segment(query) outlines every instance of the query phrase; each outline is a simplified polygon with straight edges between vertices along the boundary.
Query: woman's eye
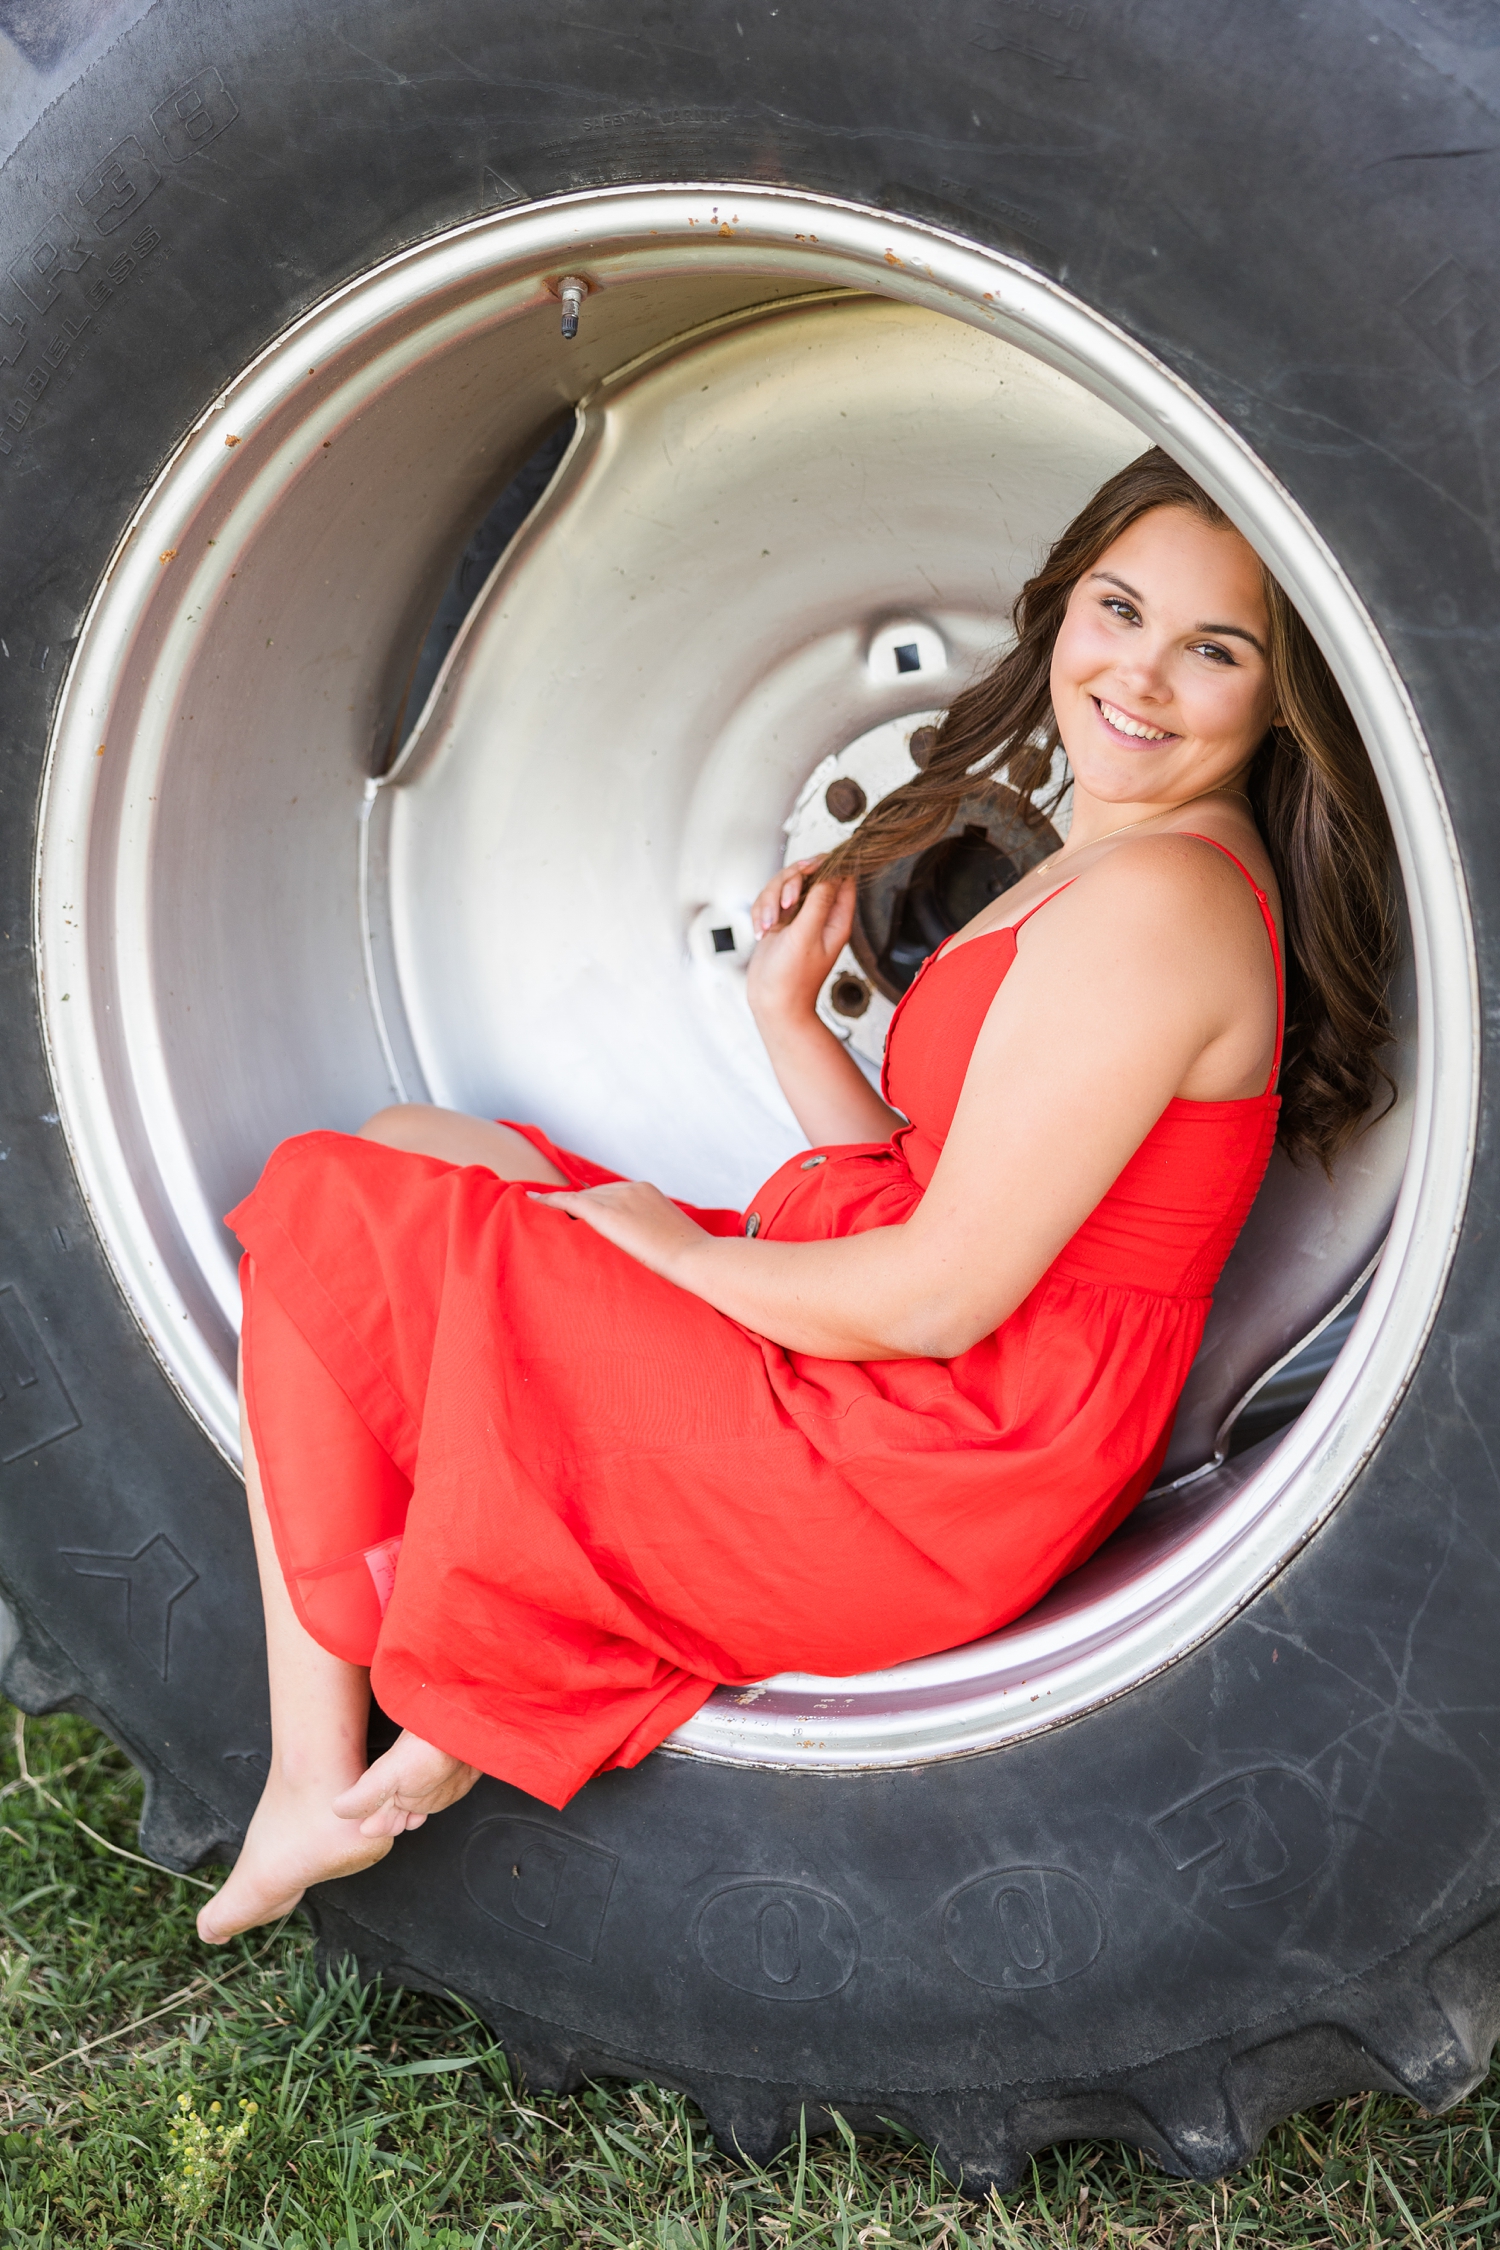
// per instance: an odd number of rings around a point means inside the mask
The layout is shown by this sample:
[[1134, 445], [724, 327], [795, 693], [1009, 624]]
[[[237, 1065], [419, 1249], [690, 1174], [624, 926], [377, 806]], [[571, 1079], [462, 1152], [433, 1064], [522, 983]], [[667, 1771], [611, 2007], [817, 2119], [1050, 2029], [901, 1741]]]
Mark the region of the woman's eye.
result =
[[1118, 596], [1104, 597], [1103, 606], [1115, 615], [1129, 622], [1138, 622], [1138, 613], [1129, 602]]
[[1221, 663], [1233, 665], [1236, 661], [1231, 652], [1216, 643], [1196, 644], [1196, 652]]

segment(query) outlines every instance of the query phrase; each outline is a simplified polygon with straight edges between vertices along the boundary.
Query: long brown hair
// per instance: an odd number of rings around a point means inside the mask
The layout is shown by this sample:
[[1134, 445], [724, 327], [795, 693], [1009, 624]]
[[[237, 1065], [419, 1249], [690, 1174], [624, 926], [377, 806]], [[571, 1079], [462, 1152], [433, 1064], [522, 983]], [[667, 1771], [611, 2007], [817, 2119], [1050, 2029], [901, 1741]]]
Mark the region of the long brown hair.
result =
[[[1368, 760], [1346, 703], [1303, 620], [1262, 564], [1270, 627], [1268, 656], [1275, 720], [1255, 756], [1246, 788], [1282, 892], [1286, 937], [1287, 1026], [1279, 1136], [1293, 1158], [1314, 1157], [1328, 1169], [1391, 1081], [1379, 1058], [1392, 1036], [1388, 992], [1396, 945], [1388, 824]], [[927, 743], [916, 743], [923, 770], [878, 803], [818, 871], [819, 879], [859, 878], [942, 837], [978, 779], [1000, 773], [1029, 809], [1046, 788], [1060, 742], [1049, 686], [1053, 648], [1072, 589], [1108, 547], [1144, 514], [1159, 507], [1183, 507], [1213, 526], [1228, 525], [1226, 514], [1166, 453], [1152, 448], [1109, 479], [1063, 532], [1013, 605], [1016, 642], [989, 670], [960, 693]]]

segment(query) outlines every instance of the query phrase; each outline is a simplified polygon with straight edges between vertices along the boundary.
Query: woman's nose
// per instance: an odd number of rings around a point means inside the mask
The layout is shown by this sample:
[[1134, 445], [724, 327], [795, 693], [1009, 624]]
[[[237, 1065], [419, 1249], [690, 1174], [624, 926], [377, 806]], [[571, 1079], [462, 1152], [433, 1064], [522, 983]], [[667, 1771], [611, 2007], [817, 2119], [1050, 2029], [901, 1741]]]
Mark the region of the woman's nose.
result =
[[1115, 669], [1122, 683], [1128, 683], [1133, 694], [1148, 696], [1157, 701], [1171, 700], [1171, 689], [1167, 651], [1137, 642], [1117, 657]]

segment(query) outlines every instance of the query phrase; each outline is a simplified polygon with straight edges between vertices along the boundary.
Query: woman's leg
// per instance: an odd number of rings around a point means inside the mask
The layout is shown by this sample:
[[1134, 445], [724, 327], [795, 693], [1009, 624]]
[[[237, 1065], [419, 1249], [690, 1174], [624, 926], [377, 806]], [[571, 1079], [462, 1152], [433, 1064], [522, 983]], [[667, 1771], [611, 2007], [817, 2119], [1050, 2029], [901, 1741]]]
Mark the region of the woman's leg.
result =
[[370, 1696], [367, 1670], [330, 1654], [307, 1633], [292, 1607], [272, 1534], [242, 1390], [241, 1419], [246, 1485], [265, 1616], [272, 1726], [272, 1768], [235, 1867], [198, 1917], [199, 1936], [212, 1944], [291, 1911], [309, 1884], [360, 1871], [388, 1853], [393, 1837], [466, 1794], [478, 1772], [408, 1733], [366, 1770], [365, 1757]]
[[375, 1114], [360, 1130], [360, 1137], [376, 1140], [395, 1148], [426, 1155], [461, 1166], [478, 1165], [494, 1170], [501, 1179], [530, 1181], [555, 1186], [568, 1185], [564, 1175], [521, 1134], [504, 1125], [430, 1105], [413, 1103], [393, 1106]]
[[[465, 1795], [478, 1772], [408, 1732], [366, 1770], [369, 1671], [332, 1654], [308, 1633], [292, 1605], [273, 1538], [241, 1384], [241, 1424], [246, 1484], [265, 1618], [272, 1721], [272, 1768], [235, 1867], [198, 1919], [199, 1936], [212, 1944], [292, 1910], [309, 1884], [356, 1872], [384, 1857], [396, 1836]], [[406, 1104], [378, 1112], [362, 1129], [363, 1137], [459, 1165], [483, 1164], [503, 1178], [565, 1186], [564, 1176], [523, 1137], [507, 1127], [427, 1105]]]

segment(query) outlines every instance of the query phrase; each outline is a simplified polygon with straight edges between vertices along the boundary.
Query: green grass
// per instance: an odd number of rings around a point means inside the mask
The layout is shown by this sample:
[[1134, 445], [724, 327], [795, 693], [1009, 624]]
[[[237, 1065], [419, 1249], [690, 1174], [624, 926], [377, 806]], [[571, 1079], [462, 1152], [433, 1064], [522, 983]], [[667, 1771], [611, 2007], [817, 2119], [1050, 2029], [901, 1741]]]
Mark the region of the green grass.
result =
[[[317, 1977], [306, 1930], [297, 1922], [210, 1955], [195, 1942], [191, 1920], [203, 1891], [106, 1849], [132, 1850], [140, 1786], [125, 1759], [83, 1723], [66, 1717], [27, 1723], [24, 1743], [37, 1786], [20, 1777], [12, 1716], [0, 1706], [0, 2246], [266, 2245], [282, 2250], [468, 2250], [585, 2245], [611, 2250], [1017, 2250], [1017, 2246], [1182, 2250], [1403, 2243], [1486, 2250], [1500, 2238], [1500, 2076], [1443, 2119], [1376, 2097], [1330, 2106], [1282, 2127], [1248, 2170], [1214, 2189], [1170, 2181], [1137, 2155], [1109, 2145], [1048, 2152], [1005, 2208], [960, 2200], [917, 2146], [842, 2133], [757, 2169], [717, 2154], [690, 2102], [644, 2087], [607, 2086], [565, 2099], [515, 2087], [485, 2031], [457, 2004]], [[225, 2135], [248, 2127], [225, 2157]]]

